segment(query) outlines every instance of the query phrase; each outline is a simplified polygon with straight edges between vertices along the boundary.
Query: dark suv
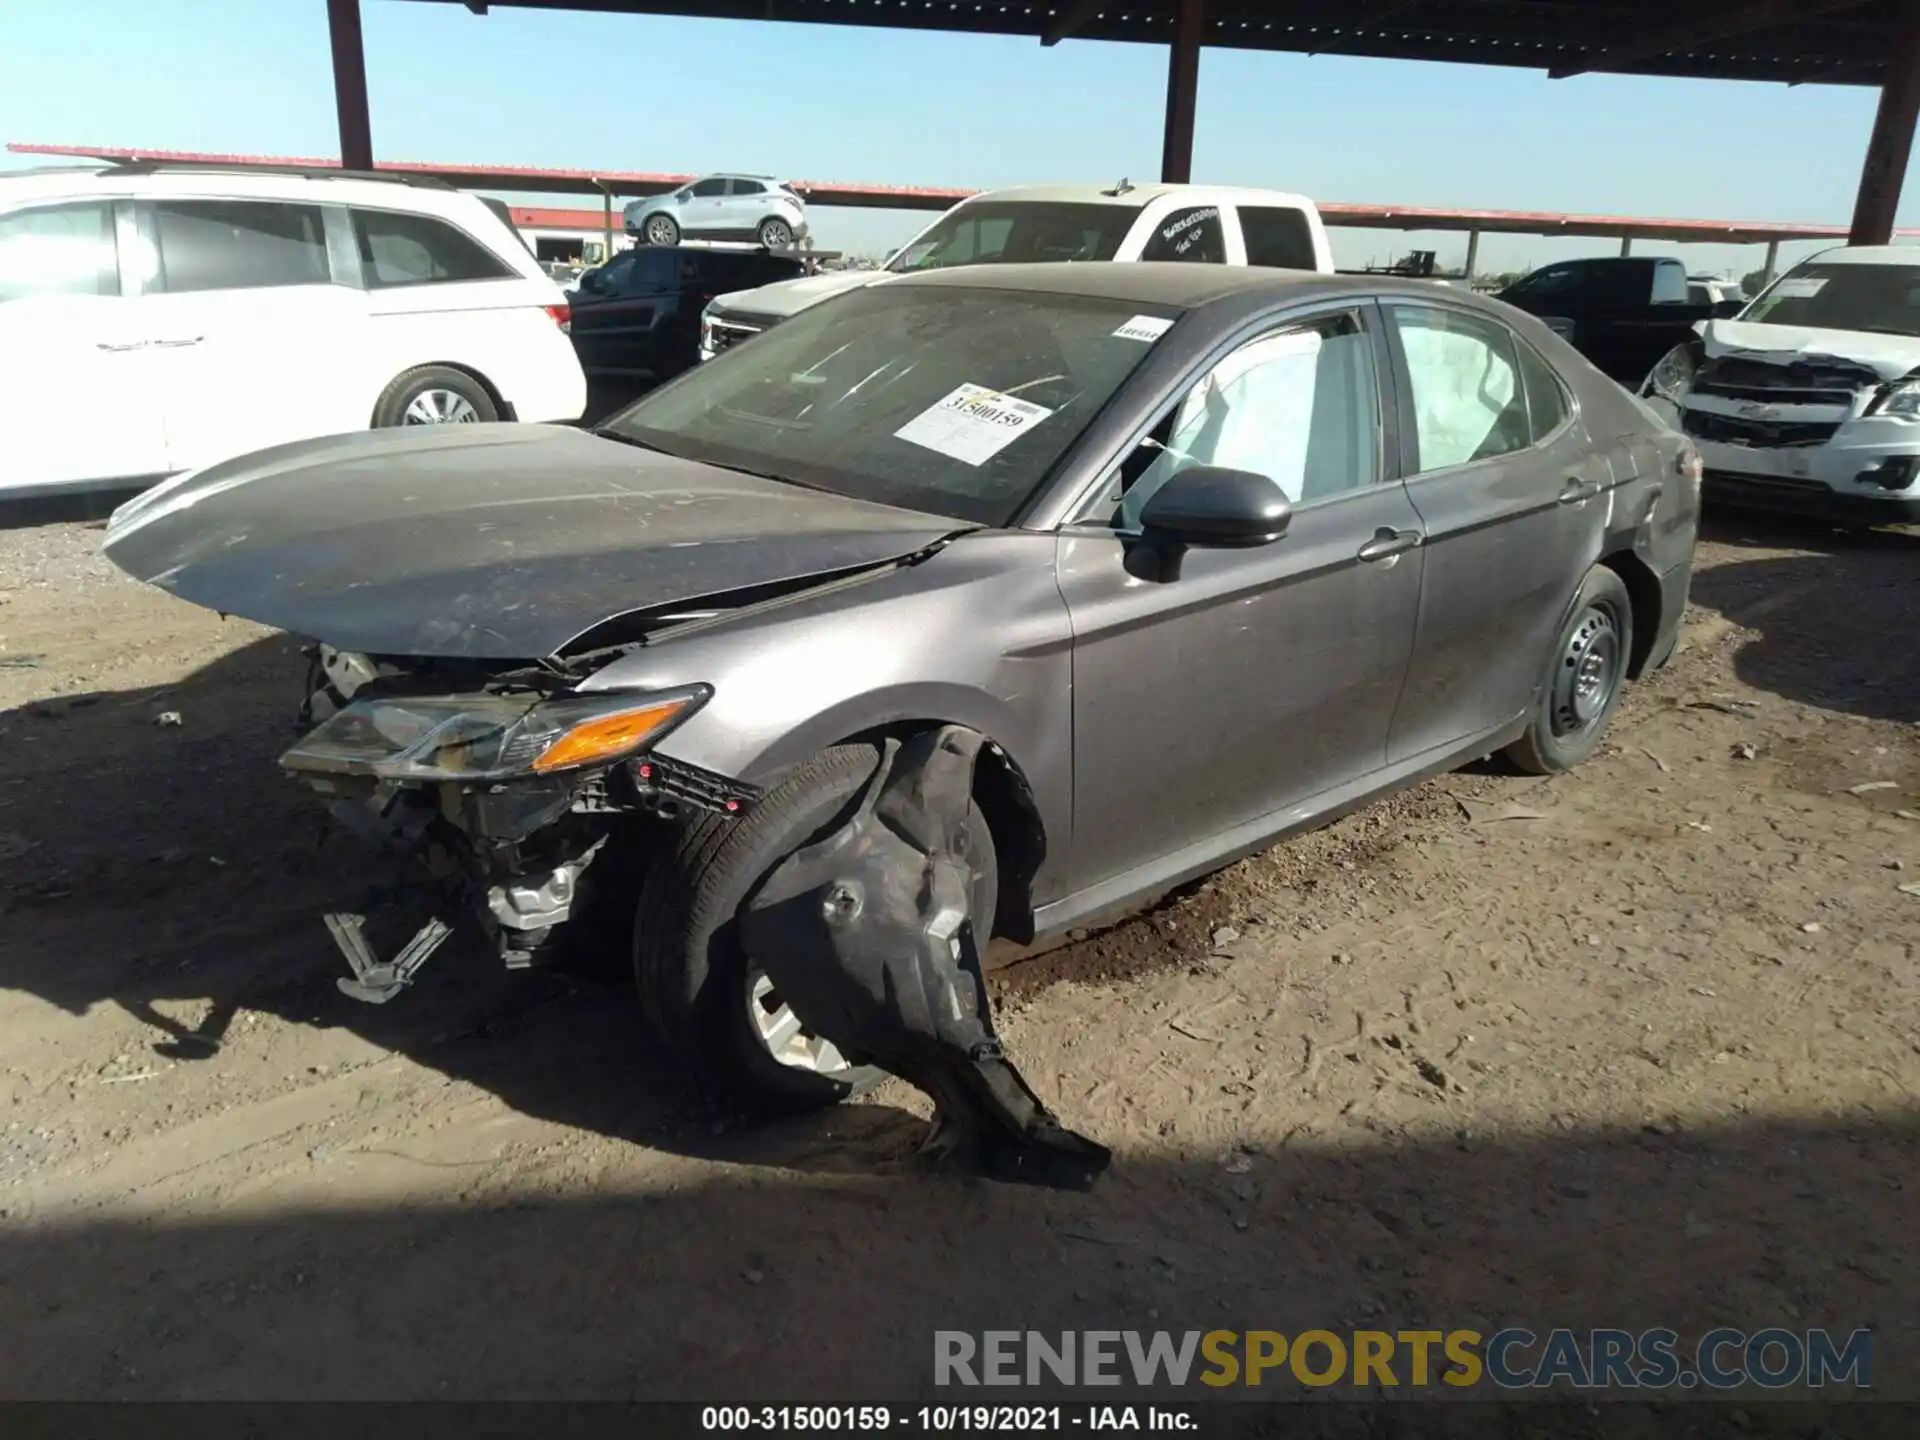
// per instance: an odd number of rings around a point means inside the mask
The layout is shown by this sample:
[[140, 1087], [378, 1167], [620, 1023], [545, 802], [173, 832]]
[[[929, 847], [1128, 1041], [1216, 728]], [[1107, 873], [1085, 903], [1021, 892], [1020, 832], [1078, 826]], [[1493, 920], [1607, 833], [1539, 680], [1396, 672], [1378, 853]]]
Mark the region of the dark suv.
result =
[[725, 250], [690, 247], [638, 247], [621, 253], [606, 265], [584, 273], [571, 295], [571, 338], [583, 369], [590, 376], [619, 377], [657, 385], [697, 363], [701, 311], [715, 295], [790, 279], [803, 273], [803, 261], [757, 249]]

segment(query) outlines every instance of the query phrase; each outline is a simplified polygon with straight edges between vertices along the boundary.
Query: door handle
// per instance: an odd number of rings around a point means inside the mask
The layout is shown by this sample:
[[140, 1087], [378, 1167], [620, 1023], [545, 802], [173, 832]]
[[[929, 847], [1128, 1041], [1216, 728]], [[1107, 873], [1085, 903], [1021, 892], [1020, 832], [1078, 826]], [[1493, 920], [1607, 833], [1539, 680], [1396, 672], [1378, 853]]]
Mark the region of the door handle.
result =
[[97, 342], [96, 348], [108, 352], [126, 352], [148, 347], [152, 342], [148, 340], [140, 340], [131, 342], [118, 343], [106, 342]]
[[1416, 530], [1399, 530], [1383, 527], [1376, 531], [1374, 538], [1362, 546], [1358, 552], [1358, 558], [1364, 562], [1375, 562], [1391, 558], [1417, 547], [1423, 542], [1424, 534]]
[[155, 348], [179, 348], [194, 345], [200, 343], [204, 340], [204, 336], [187, 337], [157, 340], [150, 342]]
[[1597, 496], [1601, 488], [1597, 483], [1571, 479], [1558, 497], [1558, 504], [1578, 504]]

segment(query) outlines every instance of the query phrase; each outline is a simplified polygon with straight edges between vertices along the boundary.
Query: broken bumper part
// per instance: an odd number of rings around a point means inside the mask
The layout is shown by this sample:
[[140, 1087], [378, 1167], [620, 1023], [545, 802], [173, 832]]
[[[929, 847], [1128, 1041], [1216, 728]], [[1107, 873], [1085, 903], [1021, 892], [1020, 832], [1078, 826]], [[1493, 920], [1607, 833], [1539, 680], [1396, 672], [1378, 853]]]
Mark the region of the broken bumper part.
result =
[[870, 1061], [924, 1089], [937, 1104], [930, 1153], [967, 1161], [992, 1178], [1076, 1189], [1090, 1188], [1111, 1162], [1109, 1150], [1061, 1126], [1007, 1059], [994, 1030], [969, 911], [973, 880], [967, 819], [973, 768], [982, 737], [959, 727], [947, 727], [902, 743], [890, 741], [849, 822], [823, 840], [800, 850], [775, 869], [741, 916], [741, 942], [807, 1027], [849, 1056]]

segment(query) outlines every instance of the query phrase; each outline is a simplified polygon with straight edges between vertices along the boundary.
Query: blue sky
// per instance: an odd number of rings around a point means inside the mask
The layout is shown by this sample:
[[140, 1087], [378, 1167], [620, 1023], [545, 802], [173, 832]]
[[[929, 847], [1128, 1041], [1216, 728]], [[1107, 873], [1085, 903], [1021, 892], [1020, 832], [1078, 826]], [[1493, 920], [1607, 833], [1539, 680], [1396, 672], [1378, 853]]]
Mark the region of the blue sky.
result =
[[[803, 179], [967, 186], [1157, 175], [1166, 66], [1160, 48], [1070, 41], [1050, 50], [1016, 38], [501, 9], [479, 18], [460, 5], [362, 0], [377, 158], [670, 171], [745, 169]], [[1536, 71], [1209, 50], [1202, 61], [1195, 178], [1298, 190], [1321, 200], [1845, 223], [1877, 97], [1861, 87], [1801, 87], [1595, 76], [1552, 82]], [[337, 154], [324, 0], [13, 0], [0, 6], [0, 139], [276, 154]], [[819, 209], [814, 220], [823, 247], [878, 250], [907, 237], [926, 216]], [[1617, 243], [1490, 236], [1482, 240], [1482, 268], [1524, 268], [1572, 253], [1611, 253]], [[1336, 231], [1337, 259], [1355, 265], [1418, 244], [1457, 259], [1465, 237]], [[1674, 250], [1700, 269], [1757, 268], [1761, 247], [1684, 246]], [[1901, 223], [1920, 223], [1920, 195], [1910, 183]]]

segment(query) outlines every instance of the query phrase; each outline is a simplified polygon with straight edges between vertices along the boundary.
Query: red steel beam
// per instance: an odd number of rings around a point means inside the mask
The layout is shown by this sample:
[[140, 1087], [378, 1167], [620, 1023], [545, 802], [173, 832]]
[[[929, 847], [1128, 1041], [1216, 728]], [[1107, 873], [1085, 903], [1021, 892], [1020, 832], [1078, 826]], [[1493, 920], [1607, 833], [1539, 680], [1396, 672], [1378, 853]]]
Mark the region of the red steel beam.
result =
[[1188, 183], [1191, 179], [1199, 64], [1204, 31], [1204, 0], [1177, 0], [1174, 39], [1170, 50], [1161, 181], [1168, 183]]
[[1858, 189], [1849, 245], [1883, 245], [1890, 241], [1920, 112], [1920, 0], [1901, 0], [1903, 22], [1883, 85]]
[[370, 119], [359, 0], [327, 0], [327, 7], [334, 82], [343, 167], [350, 170], [373, 170]]

